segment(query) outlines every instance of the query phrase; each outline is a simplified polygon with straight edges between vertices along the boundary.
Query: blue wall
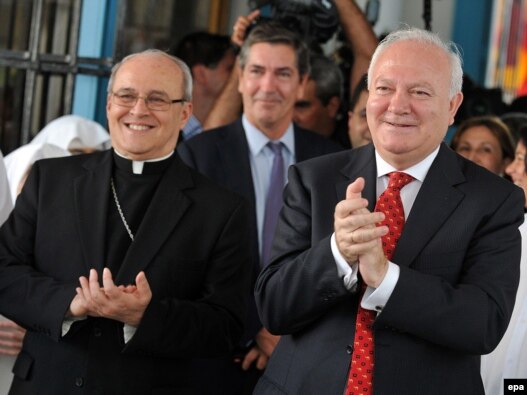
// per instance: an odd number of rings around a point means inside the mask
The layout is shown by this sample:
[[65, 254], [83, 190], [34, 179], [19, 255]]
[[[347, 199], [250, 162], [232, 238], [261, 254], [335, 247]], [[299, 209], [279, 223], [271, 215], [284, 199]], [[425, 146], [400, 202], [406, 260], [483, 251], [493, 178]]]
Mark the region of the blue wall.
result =
[[461, 52], [463, 56], [465, 74], [480, 85], [484, 85], [491, 30], [491, 19], [493, 4], [493, 0], [458, 0], [456, 2], [452, 38], [453, 41], [459, 44]]
[[[113, 51], [113, 41], [117, 8], [117, 0], [92, 0], [88, 1], [83, 1], [80, 26], [78, 56], [95, 58], [112, 57]], [[107, 78], [103, 78], [95, 76], [78, 74], [76, 77], [72, 113], [78, 115], [94, 120], [106, 126], [105, 106]]]

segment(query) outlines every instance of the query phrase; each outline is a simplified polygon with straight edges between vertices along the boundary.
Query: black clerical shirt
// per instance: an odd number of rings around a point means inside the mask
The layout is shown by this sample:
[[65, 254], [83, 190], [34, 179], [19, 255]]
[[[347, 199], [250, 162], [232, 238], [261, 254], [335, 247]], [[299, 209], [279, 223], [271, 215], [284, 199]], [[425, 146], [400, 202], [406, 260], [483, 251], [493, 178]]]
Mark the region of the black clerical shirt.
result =
[[[142, 220], [149, 208], [151, 200], [155, 193], [160, 180], [164, 172], [170, 165], [174, 159], [174, 155], [160, 161], [150, 162], [145, 162], [141, 174], [133, 174], [133, 161], [122, 157], [114, 152], [112, 176], [116, 190], [118, 200], [125, 218], [134, 237], [138, 233]], [[119, 212], [113, 195], [110, 191], [107, 227], [106, 249], [106, 259], [105, 266], [110, 268], [114, 279], [120, 267], [132, 242]], [[151, 233], [156, 231], [152, 228]]]

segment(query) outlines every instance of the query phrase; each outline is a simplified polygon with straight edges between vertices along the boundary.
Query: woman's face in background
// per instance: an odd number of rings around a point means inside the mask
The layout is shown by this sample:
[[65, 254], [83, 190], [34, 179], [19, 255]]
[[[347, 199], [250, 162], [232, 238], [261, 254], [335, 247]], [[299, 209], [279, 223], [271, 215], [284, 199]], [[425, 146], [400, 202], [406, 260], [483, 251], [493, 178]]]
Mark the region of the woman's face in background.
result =
[[527, 175], [526, 171], [525, 158], [527, 149], [524, 143], [520, 140], [517, 145], [515, 153], [515, 157], [513, 161], [507, 166], [505, 171], [507, 175], [509, 175], [514, 183], [523, 189], [526, 196], [526, 208], [527, 206]]
[[503, 175], [505, 168], [510, 164], [510, 159], [503, 157], [503, 151], [499, 141], [496, 137], [486, 126], [478, 125], [466, 129], [460, 137], [459, 141], [456, 148], [456, 152], [479, 165], [496, 174]]

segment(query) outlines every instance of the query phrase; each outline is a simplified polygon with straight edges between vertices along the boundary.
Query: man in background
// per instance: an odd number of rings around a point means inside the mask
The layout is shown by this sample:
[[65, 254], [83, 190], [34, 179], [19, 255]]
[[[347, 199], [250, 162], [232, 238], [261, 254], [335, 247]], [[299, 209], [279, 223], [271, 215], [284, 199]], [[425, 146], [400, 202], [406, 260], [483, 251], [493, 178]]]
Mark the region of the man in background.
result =
[[332, 61], [325, 56], [317, 54], [310, 54], [310, 70], [304, 91], [295, 103], [295, 109], [293, 119], [295, 123], [304, 128], [316, 132], [324, 137], [329, 138], [348, 148], [350, 146], [348, 137], [346, 120], [342, 111], [344, 80], [341, 72], [338, 66]]
[[[348, 96], [358, 83], [361, 77], [367, 70], [372, 55], [378, 42], [372, 27], [361, 9], [354, 0], [334, 0], [334, 4], [338, 12], [342, 30], [352, 53], [353, 59], [349, 69], [349, 78], [344, 78], [350, 86], [343, 86], [344, 98]], [[214, 105], [206, 122], [205, 129], [212, 128], [230, 123], [240, 116], [242, 105], [238, 89], [238, 72], [234, 69], [229, 79]], [[245, 39], [247, 30], [260, 18], [260, 10], [256, 9], [246, 16], [240, 16], [236, 22], [230, 39], [234, 45], [241, 47]], [[343, 137], [344, 143], [347, 138]]]
[[[217, 182], [247, 199], [252, 210], [250, 231], [252, 259], [246, 263], [254, 268], [255, 276], [269, 261], [270, 247], [279, 210], [282, 204], [282, 192], [286, 179], [287, 167], [291, 164], [341, 149], [337, 144], [315, 133], [303, 129], [293, 124], [294, 103], [305, 87], [309, 63], [307, 47], [295, 33], [275, 22], [259, 23], [252, 29], [242, 46], [239, 58], [239, 91], [242, 97], [244, 110], [242, 118], [228, 125], [208, 131], [180, 145], [178, 151], [184, 161]], [[202, 394], [251, 394], [256, 381], [264, 368], [279, 339], [263, 328], [257, 314], [251, 289], [250, 297], [252, 301], [243, 339], [237, 352], [228, 358], [206, 361], [195, 373], [200, 375], [202, 371], [207, 371], [207, 379], [202, 381]]]

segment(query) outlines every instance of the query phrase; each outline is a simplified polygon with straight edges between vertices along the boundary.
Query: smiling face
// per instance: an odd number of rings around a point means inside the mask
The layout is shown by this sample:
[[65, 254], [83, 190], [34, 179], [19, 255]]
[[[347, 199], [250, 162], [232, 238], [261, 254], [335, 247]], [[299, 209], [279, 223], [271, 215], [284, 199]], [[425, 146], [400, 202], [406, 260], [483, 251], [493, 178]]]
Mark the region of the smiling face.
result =
[[[120, 153], [132, 160], [145, 160], [159, 158], [167, 155], [175, 149], [179, 133], [189, 118], [192, 108], [190, 103], [174, 103], [170, 105], [167, 111], [154, 111], [149, 109], [143, 99], [138, 99], [134, 106], [130, 108], [121, 106], [114, 103], [110, 94], [107, 100], [107, 114], [109, 129], [113, 147]], [[180, 99], [183, 95], [183, 75], [177, 64], [167, 57], [159, 54], [140, 54], [124, 62], [117, 71], [111, 89], [114, 93], [137, 95], [143, 98], [154, 95], [171, 99]]]
[[295, 51], [291, 46], [280, 44], [258, 43], [252, 45], [245, 66], [240, 72], [239, 91], [242, 94], [244, 113], [250, 122], [270, 138], [275, 139], [281, 137], [292, 120], [295, 101], [303, 91], [305, 79], [301, 79], [297, 68]]
[[389, 46], [381, 54], [372, 70], [367, 109], [367, 120], [376, 149], [383, 159], [398, 169], [405, 169], [421, 161], [438, 146], [446, 134], [449, 125], [453, 123], [455, 114], [462, 100], [462, 93], [457, 93], [450, 100], [449, 93], [451, 77], [451, 68], [447, 54], [436, 46], [415, 41], [398, 41]]
[[459, 154], [498, 175], [502, 175], [506, 167], [510, 163], [510, 159], [503, 157], [503, 152], [500, 143], [497, 138], [486, 126], [479, 125], [467, 128], [462, 134], [459, 139], [456, 150]]

